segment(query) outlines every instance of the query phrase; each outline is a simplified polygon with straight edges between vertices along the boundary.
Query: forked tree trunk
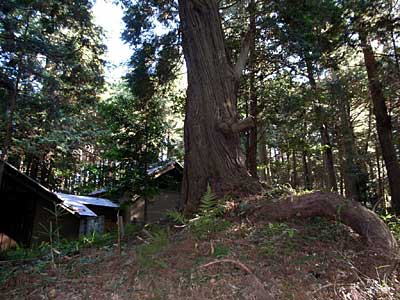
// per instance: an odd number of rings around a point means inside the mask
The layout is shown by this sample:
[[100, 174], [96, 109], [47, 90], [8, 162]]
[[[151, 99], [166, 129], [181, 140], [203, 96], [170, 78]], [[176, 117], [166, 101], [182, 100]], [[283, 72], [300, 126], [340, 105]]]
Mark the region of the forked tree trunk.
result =
[[[232, 67], [225, 54], [224, 39], [218, 11], [217, 2], [213, 0], [180, 0], [179, 5], [184, 51], [188, 73], [188, 84], [185, 125], [185, 166], [183, 184], [183, 199], [186, 213], [193, 211], [197, 208], [200, 199], [206, 189], [207, 184], [210, 184], [214, 192], [221, 195], [226, 193], [245, 194], [251, 194], [261, 190], [261, 186], [246, 170], [239, 142], [239, 130], [247, 127], [238, 118], [236, 107], [236, 87], [238, 83], [237, 67]], [[256, 214], [260, 214], [269, 219], [286, 219], [294, 217], [323, 216], [343, 222], [365, 238], [369, 244], [390, 254], [397, 252], [397, 244], [389, 230], [377, 215], [354, 201], [346, 200], [337, 195], [330, 193], [316, 193], [276, 203], [268, 201], [261, 206], [256, 207]]]
[[237, 96], [236, 95], [240, 71], [240, 62], [234, 67], [229, 61], [225, 50], [224, 37], [217, 6], [217, 2], [212, 0], [180, 0], [179, 7], [184, 53], [188, 75], [188, 84], [184, 130], [185, 156], [184, 160], [185, 164], [182, 193], [183, 205], [187, 213], [195, 211], [201, 198], [206, 190], [207, 184], [211, 185], [212, 191], [218, 195], [230, 193], [237, 194], [248, 194], [257, 192], [261, 190], [261, 186], [256, 179], [252, 178], [246, 170], [244, 158], [240, 147], [239, 132], [249, 128], [252, 122], [248, 123], [239, 120], [236, 104]]
[[366, 243], [372, 248], [386, 255], [396, 258], [398, 254], [398, 246], [396, 241], [389, 229], [381, 219], [373, 212], [362, 205], [358, 202], [352, 200], [348, 200], [334, 193], [322, 192], [317, 192], [297, 197], [289, 197], [288, 199], [277, 202], [267, 201], [261, 205], [254, 208], [253, 213], [257, 218], [262, 217], [268, 220], [287, 220], [293, 218], [305, 218], [315, 216], [319, 216], [340, 222], [348, 226], [365, 239]]

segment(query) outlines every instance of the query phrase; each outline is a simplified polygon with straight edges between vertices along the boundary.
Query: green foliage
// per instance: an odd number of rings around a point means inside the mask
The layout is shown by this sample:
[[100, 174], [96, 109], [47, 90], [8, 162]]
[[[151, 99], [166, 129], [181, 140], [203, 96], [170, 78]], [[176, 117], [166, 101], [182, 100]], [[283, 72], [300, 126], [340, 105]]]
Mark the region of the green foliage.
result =
[[84, 148], [86, 144], [93, 144], [95, 118], [94, 105], [103, 87], [103, 68], [105, 63], [102, 58], [106, 47], [102, 43], [102, 30], [93, 24], [91, 12], [92, 5], [91, 1], [83, 0], [69, 2], [54, 0], [44, 2], [36, 1], [12, 1], [0, 2], [0, 94], [3, 100], [0, 106], [0, 125], [1, 131], [0, 148], [8, 154], [9, 161], [18, 166], [23, 160], [25, 172], [47, 186], [60, 188], [61, 183], [68, 180], [68, 174], [80, 169], [80, 159], [73, 155], [73, 151]]
[[210, 234], [222, 231], [226, 229], [232, 225], [228, 220], [224, 220], [222, 217], [225, 209], [223, 205], [223, 200], [219, 200], [212, 191], [210, 186], [208, 184], [206, 193], [202, 197], [201, 201], [198, 215], [194, 219], [190, 220], [190, 228], [193, 233], [197, 238], [202, 239], [207, 238]]
[[222, 219], [214, 217], [211, 217], [203, 216], [192, 220], [190, 227], [191, 230], [194, 235], [199, 239], [206, 239], [208, 238], [210, 234], [219, 232], [225, 230], [231, 226], [233, 224], [227, 220]]
[[214, 257], [219, 258], [229, 255], [230, 251], [230, 248], [222, 244], [217, 244], [214, 249], [213, 256], [216, 256]]
[[[49, 243], [43, 242], [38, 245], [34, 245], [29, 248], [18, 247], [15, 249], [11, 249], [1, 252], [0, 253], [1, 259], [12, 262], [17, 262], [23, 265], [25, 261], [30, 264], [32, 263], [32, 272], [40, 273], [50, 265], [55, 266], [58, 262], [58, 260], [64, 256], [71, 256], [79, 253], [82, 249], [90, 247], [108, 248], [111, 250], [117, 238], [116, 233], [107, 233], [103, 234], [93, 233], [86, 236], [80, 236], [78, 240], [61, 240], [57, 245], [57, 249]], [[21, 271], [21, 267], [7, 267], [5, 268], [0, 268], [0, 286], [10, 278], [17, 272]], [[57, 256], [53, 256], [52, 254], [55, 249], [56, 251]], [[84, 259], [80, 261], [84, 264]]]
[[18, 246], [14, 249], [7, 249], [6, 251], [0, 252], [0, 255], [3, 259], [8, 260], [14, 261], [14, 260], [18, 261], [19, 260], [29, 260], [39, 258], [48, 253], [50, 248], [48, 244], [49, 243], [43, 243], [35, 247], [30, 248], [26, 248]]
[[232, 225], [229, 221], [222, 218], [224, 214], [225, 208], [223, 204], [224, 200], [219, 200], [212, 191], [208, 184], [206, 193], [203, 196], [200, 202], [199, 211], [193, 219], [189, 219], [185, 217], [183, 213], [175, 211], [169, 211], [168, 216], [175, 222], [184, 225], [188, 226], [193, 234], [199, 239], [203, 239], [207, 238], [210, 234], [222, 231], [230, 227]]
[[34, 245], [29, 248], [18, 247], [15, 249], [11, 249], [1, 252], [1, 257], [7, 260], [30, 260], [39, 259], [46, 260], [51, 259], [51, 251], [56, 250], [59, 257], [72, 255], [79, 252], [82, 249], [89, 247], [112, 247], [117, 238], [116, 233], [107, 233], [101, 234], [93, 232], [93, 234], [81, 236], [76, 240], [62, 240], [56, 245], [52, 245], [46, 241], [38, 245]]
[[379, 215], [381, 218], [387, 225], [397, 240], [398, 241], [400, 241], [400, 219], [396, 216], [392, 214], [388, 213], [380, 213]]
[[178, 211], [174, 210], [168, 210], [167, 213], [167, 217], [171, 219], [174, 222], [181, 225], [187, 225], [189, 221], [184, 215], [184, 214]]
[[72, 241], [64, 240], [60, 248], [63, 253], [67, 255], [74, 252], [78, 251], [83, 248], [92, 247], [112, 247], [115, 242], [117, 241], [117, 236], [116, 232], [109, 232], [101, 234], [94, 232], [92, 234], [80, 236], [78, 240]]
[[206, 217], [218, 217], [222, 216], [225, 210], [224, 206], [223, 205], [221, 200], [220, 202], [212, 191], [210, 185], [207, 185], [207, 189], [201, 200], [199, 208], [199, 216]]
[[125, 225], [124, 231], [126, 236], [132, 236], [138, 233], [139, 233], [142, 228], [142, 226], [138, 224], [129, 223]]
[[280, 254], [281, 253], [290, 254], [296, 248], [295, 239], [297, 235], [296, 230], [290, 227], [285, 223], [269, 223], [268, 225], [264, 226], [258, 234], [261, 239], [260, 250], [263, 255], [270, 257], [276, 257], [278, 250]]
[[137, 260], [141, 267], [146, 269], [150, 268], [159, 267], [166, 268], [166, 264], [159, 258], [157, 256], [163, 248], [164, 249], [168, 244], [169, 242], [167, 232], [164, 230], [151, 231], [151, 238], [138, 248], [137, 253]]
[[345, 225], [339, 222], [334, 222], [322, 217], [311, 217], [305, 227], [305, 231], [301, 235], [303, 239], [310, 240], [330, 241], [334, 240], [337, 241], [341, 241], [344, 235], [345, 231]]
[[295, 234], [295, 230], [294, 229], [289, 227], [286, 223], [270, 223], [264, 227], [262, 231], [265, 235], [273, 239], [277, 237], [284, 237], [293, 238]]
[[165, 107], [161, 99], [155, 96], [151, 98], [141, 98], [135, 95], [125, 83], [115, 85], [113, 94], [110, 98], [100, 103], [99, 107], [100, 115], [104, 119], [103, 130], [101, 137], [101, 147], [103, 149], [103, 157], [108, 159], [114, 162], [114, 166], [111, 171], [113, 176], [109, 179], [114, 187], [128, 192], [132, 194], [143, 195], [149, 195], [153, 193], [154, 186], [151, 185], [151, 181], [146, 171], [152, 164], [157, 162], [161, 151], [164, 146], [163, 138], [166, 132]]

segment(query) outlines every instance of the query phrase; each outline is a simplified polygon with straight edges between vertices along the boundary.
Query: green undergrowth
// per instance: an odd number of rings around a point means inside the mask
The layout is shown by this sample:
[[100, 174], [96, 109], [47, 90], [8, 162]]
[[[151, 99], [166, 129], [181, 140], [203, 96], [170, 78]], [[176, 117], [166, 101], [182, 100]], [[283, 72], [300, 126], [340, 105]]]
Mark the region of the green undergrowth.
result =
[[264, 196], [269, 199], [273, 199], [284, 198], [291, 195], [296, 196], [300, 196], [314, 192], [313, 190], [302, 190], [293, 188], [290, 184], [275, 184], [269, 187], [268, 187], [264, 193]]
[[378, 214], [381, 218], [387, 225], [393, 234], [396, 239], [396, 240], [400, 242], [400, 218], [392, 214], [386, 212], [382, 212]]
[[169, 243], [169, 235], [167, 231], [163, 229], [153, 228], [148, 233], [152, 236], [144, 242], [145, 243], [138, 247], [136, 252], [137, 256], [137, 260], [139, 264], [142, 268], [147, 269], [157, 267], [166, 268], [167, 266], [163, 260], [158, 257], [158, 255]]
[[[72, 255], [79, 252], [81, 249], [89, 247], [112, 247], [113, 243], [115, 243], [117, 237], [115, 232], [101, 234], [95, 233], [79, 237], [79, 239], [75, 240], [62, 240], [58, 243], [53, 246], [53, 250], [61, 256], [67, 256]], [[13, 261], [18, 261], [40, 259], [46, 259], [48, 255], [51, 250], [50, 244], [46, 242], [42, 242], [42, 243], [34, 245], [29, 248], [19, 247], [18, 245], [16, 249], [11, 249], [0, 253], [0, 257], [4, 260]]]
[[221, 258], [229, 255], [231, 251], [231, 249], [227, 246], [223, 244], [216, 244], [213, 252], [212, 255], [217, 258]]
[[198, 239], [207, 239], [211, 234], [223, 231], [230, 227], [232, 225], [231, 222], [223, 218], [225, 212], [224, 199], [218, 199], [215, 195], [211, 190], [209, 185], [206, 192], [202, 198], [200, 204], [199, 213], [192, 219], [187, 219], [182, 213], [175, 211], [171, 211], [167, 214], [173, 221], [177, 223], [182, 224], [188, 227], [193, 235]]
[[0, 287], [9, 278], [22, 269], [29, 266], [33, 273], [40, 273], [50, 265], [57, 265], [59, 260], [64, 257], [72, 256], [78, 253], [85, 248], [94, 247], [105, 249], [111, 249], [117, 240], [117, 236], [116, 231], [102, 234], [94, 233], [89, 235], [83, 236], [76, 240], [62, 240], [52, 246], [48, 242], [43, 242], [39, 244], [35, 244], [28, 248], [20, 247], [18, 245], [16, 249], [11, 249], [6, 251], [0, 252], [0, 257], [6, 267], [0, 269]]
[[[17, 261], [28, 260], [43, 259], [47, 259], [52, 248], [59, 257], [72, 255], [78, 253], [82, 249], [91, 247], [104, 248], [111, 248], [117, 242], [117, 234], [116, 230], [111, 232], [103, 233], [101, 234], [94, 232], [88, 235], [84, 235], [75, 240], [62, 239], [59, 243], [54, 243], [52, 247], [49, 242], [43, 242], [39, 244], [35, 244], [28, 248], [18, 246], [14, 249], [4, 251], [0, 251], [0, 260]], [[125, 227], [125, 237], [133, 236], [140, 232], [141, 226], [134, 224], [127, 224]]]
[[301, 224], [301, 230], [296, 228], [295, 224], [280, 222], [269, 223], [260, 228], [257, 229], [249, 234], [248, 239], [258, 244], [261, 253], [267, 257], [274, 258], [278, 257], [280, 255], [290, 255], [307, 244], [317, 241], [325, 242], [338, 241], [342, 241], [345, 235], [346, 230], [345, 225], [337, 222], [333, 222], [321, 217], [312, 217]]

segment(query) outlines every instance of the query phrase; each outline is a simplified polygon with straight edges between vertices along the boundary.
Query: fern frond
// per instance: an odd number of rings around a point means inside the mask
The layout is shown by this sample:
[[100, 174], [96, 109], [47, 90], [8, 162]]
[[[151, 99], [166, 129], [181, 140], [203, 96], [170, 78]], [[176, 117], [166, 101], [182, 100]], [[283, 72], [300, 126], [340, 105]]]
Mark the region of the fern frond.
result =
[[214, 217], [222, 215], [225, 209], [224, 207], [217, 198], [217, 196], [213, 193], [209, 184], [207, 186], [207, 190], [206, 192], [202, 198], [200, 204], [200, 211], [199, 215], [202, 216], [207, 216]]
[[180, 224], [185, 225], [189, 222], [188, 221], [184, 215], [184, 214], [175, 210], [168, 210], [167, 213], [167, 217], [169, 217], [173, 221]]

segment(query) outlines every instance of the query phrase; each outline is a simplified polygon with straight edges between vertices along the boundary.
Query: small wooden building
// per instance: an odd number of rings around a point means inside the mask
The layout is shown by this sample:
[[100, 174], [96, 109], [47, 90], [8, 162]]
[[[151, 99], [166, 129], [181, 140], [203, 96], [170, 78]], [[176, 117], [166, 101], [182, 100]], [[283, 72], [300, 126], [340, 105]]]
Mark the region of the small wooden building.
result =
[[[183, 166], [179, 163], [174, 161], [166, 164], [162, 164], [148, 170], [148, 174], [152, 177], [153, 185], [157, 188], [158, 193], [148, 199], [147, 212], [147, 222], [152, 223], [163, 221], [166, 217], [168, 211], [178, 209], [180, 205], [181, 197], [181, 186], [183, 175]], [[143, 197], [138, 197], [133, 200], [129, 208], [126, 213], [126, 219], [132, 222], [144, 222], [144, 207], [145, 205]]]
[[[105, 227], [108, 222], [112, 222], [112, 215], [114, 215], [114, 221], [116, 221], [117, 205], [106, 199], [99, 200], [95, 200], [87, 206], [82, 202], [81, 204], [79, 196], [62, 194], [56, 194], [24, 174], [8, 163], [4, 163], [4, 168], [0, 190], [0, 232], [15, 240], [20, 245], [29, 246], [34, 243], [49, 240], [49, 234], [45, 232], [50, 228], [50, 221], [54, 229], [56, 221], [53, 212], [57, 209], [64, 211], [58, 222], [61, 237], [69, 239], [78, 238], [80, 234], [86, 234], [95, 228], [97, 232], [102, 229], [100, 224], [96, 227], [94, 224], [101, 223], [103, 218]], [[108, 201], [106, 205], [98, 205], [105, 202], [103, 200]], [[66, 202], [67, 197], [70, 201]]]
[[[156, 187], [157, 193], [148, 199], [147, 216], [147, 223], [155, 223], [167, 218], [166, 217], [168, 210], [173, 210], [179, 207], [181, 199], [181, 186], [183, 174], [183, 167], [179, 162], [171, 161], [172, 162], [163, 163], [147, 170], [148, 175], [151, 176], [152, 184], [151, 185]], [[144, 221], [144, 198], [137, 196], [131, 199], [126, 192], [120, 191], [121, 196], [119, 198], [119, 203], [128, 203], [128, 204], [123, 213], [125, 222], [131, 223], [142, 222]], [[88, 194], [91, 196], [101, 196], [109, 194], [107, 189], [102, 189]]]
[[81, 216], [82, 220], [80, 226], [80, 234], [85, 234], [94, 230], [100, 232], [116, 229], [117, 215], [119, 206], [108, 199], [95, 197], [73, 195], [60, 193], [56, 193], [57, 197], [63, 201], [63, 206], [67, 209]]

